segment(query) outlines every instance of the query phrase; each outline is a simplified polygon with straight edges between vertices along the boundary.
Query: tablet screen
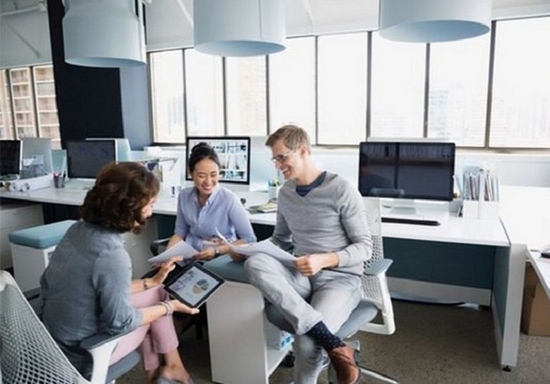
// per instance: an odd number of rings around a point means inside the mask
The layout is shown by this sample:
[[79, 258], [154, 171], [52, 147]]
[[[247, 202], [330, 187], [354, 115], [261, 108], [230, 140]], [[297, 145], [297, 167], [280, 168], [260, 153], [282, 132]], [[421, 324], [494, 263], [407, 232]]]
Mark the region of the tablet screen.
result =
[[164, 288], [171, 296], [189, 306], [196, 308], [206, 301], [210, 295], [214, 292], [223, 284], [224, 280], [217, 275], [203, 267], [199, 263], [193, 262], [184, 267], [181, 272], [165, 284]]

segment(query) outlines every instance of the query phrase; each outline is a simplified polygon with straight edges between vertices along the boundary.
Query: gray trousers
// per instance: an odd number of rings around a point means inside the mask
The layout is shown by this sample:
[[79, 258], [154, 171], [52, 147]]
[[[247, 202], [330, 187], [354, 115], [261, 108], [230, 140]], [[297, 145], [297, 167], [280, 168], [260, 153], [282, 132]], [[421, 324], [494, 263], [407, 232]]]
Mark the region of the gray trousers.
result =
[[274, 258], [263, 254], [258, 254], [246, 259], [245, 268], [252, 285], [259, 289], [267, 300], [278, 309], [285, 318], [295, 328], [295, 339], [293, 345], [296, 362], [294, 378], [296, 384], [316, 384], [318, 376], [322, 369], [323, 355], [323, 348], [306, 334], [318, 321], [323, 321], [329, 330], [335, 333], [346, 320], [358, 304], [361, 297], [361, 282], [358, 276], [331, 271], [323, 270], [311, 277], [305, 277], [292, 267], [286, 267]]

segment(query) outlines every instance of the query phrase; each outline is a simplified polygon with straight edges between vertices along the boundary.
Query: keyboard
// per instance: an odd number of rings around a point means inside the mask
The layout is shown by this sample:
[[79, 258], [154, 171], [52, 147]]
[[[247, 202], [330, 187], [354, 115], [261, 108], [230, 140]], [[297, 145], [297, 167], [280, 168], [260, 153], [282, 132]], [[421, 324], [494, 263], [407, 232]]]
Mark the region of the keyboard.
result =
[[249, 207], [249, 211], [252, 213], [265, 213], [276, 212], [277, 210], [277, 203], [272, 202], [268, 202], [260, 205], [254, 206]]
[[416, 225], [435, 226], [439, 226], [440, 224], [441, 223], [435, 220], [423, 219], [412, 219], [404, 218], [386, 217], [382, 217], [381, 220], [384, 223], [388, 223], [409, 224]]

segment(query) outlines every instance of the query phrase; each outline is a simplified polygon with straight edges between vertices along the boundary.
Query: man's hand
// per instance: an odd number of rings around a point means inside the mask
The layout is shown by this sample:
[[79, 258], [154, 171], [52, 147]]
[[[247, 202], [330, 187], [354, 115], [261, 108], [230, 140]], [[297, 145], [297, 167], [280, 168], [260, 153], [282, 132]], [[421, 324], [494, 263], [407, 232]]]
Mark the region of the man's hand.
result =
[[303, 275], [308, 277], [317, 274], [321, 269], [326, 268], [330, 268], [338, 266], [339, 259], [337, 254], [333, 253], [325, 253], [321, 254], [313, 254], [301, 256], [296, 258], [294, 265], [299, 272]]

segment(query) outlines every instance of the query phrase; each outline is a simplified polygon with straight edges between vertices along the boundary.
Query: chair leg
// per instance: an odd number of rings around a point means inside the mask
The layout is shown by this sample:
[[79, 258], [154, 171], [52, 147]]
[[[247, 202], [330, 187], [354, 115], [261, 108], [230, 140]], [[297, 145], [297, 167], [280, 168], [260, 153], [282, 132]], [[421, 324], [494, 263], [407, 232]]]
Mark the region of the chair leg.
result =
[[387, 383], [398, 384], [400, 383], [395, 379], [382, 373], [369, 369], [363, 367], [359, 367], [362, 375], [368, 376], [373, 378]]

